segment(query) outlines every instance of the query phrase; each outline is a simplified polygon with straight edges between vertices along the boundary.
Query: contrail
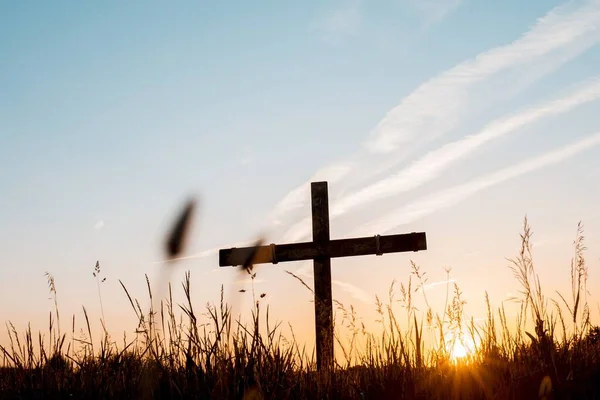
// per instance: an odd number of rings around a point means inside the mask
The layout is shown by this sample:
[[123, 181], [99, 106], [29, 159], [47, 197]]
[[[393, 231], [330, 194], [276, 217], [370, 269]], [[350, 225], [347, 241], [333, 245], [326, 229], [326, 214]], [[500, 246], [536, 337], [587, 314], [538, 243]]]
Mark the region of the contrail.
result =
[[369, 231], [387, 232], [397, 227], [414, 221], [437, 211], [454, 205], [480, 191], [508, 180], [522, 175], [566, 160], [584, 151], [592, 148], [600, 144], [600, 131], [577, 142], [528, 160], [515, 166], [509, 167], [475, 180], [439, 192], [416, 201], [393, 212], [384, 216], [372, 223], [366, 224], [353, 233]]
[[[597, 28], [600, 21], [600, 1], [591, 1], [572, 11], [570, 2], [555, 8], [538, 20], [532, 28], [517, 40], [507, 45], [494, 48], [458, 65], [425, 83], [407, 97], [397, 106], [390, 111], [371, 133], [366, 145], [370, 152], [387, 153], [412, 144], [416, 139], [428, 141], [454, 128], [468, 109], [472, 95], [469, 91], [474, 85], [508, 69], [521, 69], [524, 65], [541, 60], [540, 68], [530, 69], [523, 72], [539, 76], [549, 72], [585, 51], [600, 39], [600, 34]], [[553, 57], [543, 58], [549, 54]]]
[[381, 180], [339, 200], [332, 208], [331, 217], [337, 217], [355, 208], [363, 206], [370, 202], [412, 190], [436, 178], [451, 165], [464, 158], [488, 142], [512, 133], [526, 125], [547, 117], [567, 112], [578, 106], [597, 100], [600, 96], [600, 78], [595, 78], [578, 85], [582, 87], [565, 97], [553, 100], [508, 117], [495, 120], [478, 133], [445, 145], [427, 154], [398, 173]]
[[[519, 38], [511, 43], [493, 48], [455, 66], [419, 86], [386, 114], [370, 133], [366, 145], [367, 154], [353, 158], [360, 160], [338, 177], [333, 172], [340, 163], [336, 163], [318, 170], [331, 181], [347, 178], [350, 186], [359, 184], [367, 179], [382, 173], [401, 162], [419, 146], [455, 129], [467, 116], [498, 98], [522, 89], [523, 80], [530, 84], [586, 51], [600, 40], [600, 31], [596, 28], [600, 23], [600, 4], [597, 0], [578, 5], [568, 3], [552, 9]], [[276, 207], [272, 219], [279, 222], [285, 217], [291, 222], [297, 222], [302, 218], [297, 218], [289, 212], [305, 206], [309, 196], [308, 182], [289, 193]], [[302, 221], [283, 236], [297, 238], [307, 237], [306, 223]], [[493, 79], [506, 71], [511, 72], [511, 79], [517, 83], [510, 85]], [[348, 205], [341, 201], [339, 206], [332, 202], [332, 216], [341, 215]], [[350, 205], [354, 204], [351, 195], [344, 198]], [[499, 125], [494, 129], [503, 129]], [[359, 173], [363, 178], [356, 178]]]

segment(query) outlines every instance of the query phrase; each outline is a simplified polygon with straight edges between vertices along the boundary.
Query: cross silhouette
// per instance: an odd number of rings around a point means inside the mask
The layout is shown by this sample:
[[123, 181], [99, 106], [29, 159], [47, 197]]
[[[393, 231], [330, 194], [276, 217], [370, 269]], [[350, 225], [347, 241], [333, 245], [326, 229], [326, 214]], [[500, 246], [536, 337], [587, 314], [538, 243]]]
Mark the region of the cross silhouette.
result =
[[314, 288], [316, 343], [317, 366], [318, 370], [331, 368], [333, 364], [333, 347], [334, 343], [333, 330], [333, 318], [331, 276], [331, 258], [367, 255], [414, 251], [427, 250], [426, 237], [425, 232], [392, 235], [330, 240], [328, 196], [328, 189], [327, 182], [311, 182], [312, 215], [312, 242], [258, 246], [240, 248], [220, 249], [219, 254], [219, 263], [220, 267], [244, 265], [252, 256], [252, 264], [288, 262], [313, 259], [314, 269]]

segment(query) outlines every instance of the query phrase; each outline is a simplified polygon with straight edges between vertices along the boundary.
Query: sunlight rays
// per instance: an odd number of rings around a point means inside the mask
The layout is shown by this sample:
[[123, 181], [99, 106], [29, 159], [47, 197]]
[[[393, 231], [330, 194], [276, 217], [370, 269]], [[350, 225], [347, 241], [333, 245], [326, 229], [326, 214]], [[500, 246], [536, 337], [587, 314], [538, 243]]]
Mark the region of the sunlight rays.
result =
[[480, 346], [479, 340], [477, 338], [473, 339], [473, 337], [463, 330], [463, 331], [458, 334], [451, 332], [449, 333], [450, 339], [446, 343], [446, 350], [449, 355], [450, 359], [453, 363], [468, 363], [476, 356]]

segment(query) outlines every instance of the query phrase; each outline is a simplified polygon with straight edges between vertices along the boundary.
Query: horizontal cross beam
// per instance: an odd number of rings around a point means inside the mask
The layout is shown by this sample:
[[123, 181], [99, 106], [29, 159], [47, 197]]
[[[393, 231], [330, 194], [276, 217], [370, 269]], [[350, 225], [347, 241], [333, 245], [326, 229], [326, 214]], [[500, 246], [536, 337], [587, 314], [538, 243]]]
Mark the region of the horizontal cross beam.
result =
[[223, 249], [219, 251], [219, 266], [234, 266], [243, 265], [250, 255], [257, 250], [252, 264], [273, 263], [306, 260], [313, 260], [320, 257], [328, 257], [333, 258], [390, 253], [427, 250], [426, 237], [424, 232], [403, 234], [356, 238], [332, 240], [324, 244], [317, 244], [313, 242], [306, 242], [290, 244], [260, 246], [256, 248], [250, 247]]

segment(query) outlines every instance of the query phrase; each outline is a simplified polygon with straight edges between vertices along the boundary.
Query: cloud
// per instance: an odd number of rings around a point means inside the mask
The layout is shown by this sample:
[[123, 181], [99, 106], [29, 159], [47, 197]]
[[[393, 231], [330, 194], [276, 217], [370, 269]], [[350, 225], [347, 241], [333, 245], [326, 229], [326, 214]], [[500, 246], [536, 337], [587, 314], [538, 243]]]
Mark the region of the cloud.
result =
[[[310, 181], [328, 180], [331, 184], [347, 179], [352, 187], [358, 187], [357, 175], [363, 180], [388, 171], [419, 146], [454, 130], [469, 116], [500, 98], [519, 91], [523, 82], [530, 83], [555, 70], [562, 65], [586, 51], [600, 39], [600, 2], [596, 1], [579, 6], [570, 3], [553, 9], [540, 19], [524, 34], [511, 43], [491, 49], [463, 62], [433, 78], [418, 87], [385, 115], [369, 134], [363, 150], [366, 155], [360, 162], [336, 162], [318, 170], [311, 179], [290, 191], [274, 208], [268, 219], [272, 225], [282, 228], [284, 222], [292, 226], [284, 232], [284, 241], [294, 241], [310, 235], [310, 216], [303, 215], [297, 218], [294, 212], [302, 209], [310, 203]], [[406, 190], [435, 178], [450, 165], [467, 156], [485, 143], [513, 132], [523, 126], [549, 116], [564, 112], [597, 97], [597, 82], [591, 82], [589, 88], [574, 92], [567, 96], [491, 122], [476, 134], [444, 146], [426, 155], [397, 174], [336, 200], [331, 201], [333, 217], [344, 214], [348, 209], [369, 201]], [[382, 234], [387, 231], [453, 205], [484, 189], [529, 172], [557, 163], [598, 144], [600, 137], [596, 134], [576, 143], [446, 190], [431, 195], [400, 208], [370, 224], [364, 225], [351, 235], [370, 234], [375, 230]], [[360, 2], [347, 1], [323, 19], [321, 29], [334, 36], [357, 34], [362, 19]], [[186, 258], [198, 258], [217, 253], [217, 249], [210, 249]], [[302, 266], [303, 276], [312, 278], [312, 266]], [[511, 84], [495, 78], [502, 74], [509, 74]], [[347, 292], [351, 287], [340, 281], [334, 281]]]
[[209, 248], [193, 254], [187, 256], [183, 256], [175, 258], [168, 260], [155, 261], [150, 264], [164, 264], [175, 261], [187, 260], [196, 259], [202, 259], [215, 256], [218, 256], [219, 250], [221, 249], [239, 247], [247, 247], [255, 245], [255, 241], [244, 241], [242, 242], [238, 242], [233, 244], [229, 244], [217, 247]]
[[445, 171], [449, 166], [466, 157], [488, 142], [500, 138], [516, 131], [526, 125], [554, 115], [567, 112], [580, 105], [596, 100], [600, 97], [600, 78], [595, 78], [580, 84], [578, 89], [573, 91], [567, 96], [549, 101], [510, 116], [492, 121], [479, 132], [443, 146], [430, 152], [399, 172], [383, 179], [337, 201], [333, 206], [331, 212], [332, 217], [339, 216], [355, 208], [377, 200], [414, 189], [432, 180]]
[[366, 292], [362, 289], [358, 287], [347, 282], [336, 280], [332, 280], [332, 284], [333, 284], [339, 287], [343, 290], [348, 293], [354, 298], [363, 302], [367, 304], [371, 304], [374, 303], [374, 299]]
[[309, 261], [302, 261], [295, 274], [299, 276], [304, 276], [302, 277], [313, 279], [313, 262]]
[[[353, 170], [354, 166], [353, 162], [338, 162], [320, 169], [306, 182], [290, 191], [282, 200], [278, 202], [271, 213], [266, 217], [271, 228], [276, 227], [282, 224], [282, 219], [290, 213], [307, 205], [310, 201], [310, 183], [316, 181], [326, 181], [331, 184], [336, 182], [346, 176]], [[186, 255], [173, 260], [181, 260], [198, 259], [210, 257], [217, 255], [219, 250], [223, 248], [240, 247], [252, 246], [255, 241], [241, 241], [231, 245], [226, 245], [214, 248], [205, 249], [197, 253], [187, 256]], [[156, 261], [151, 264], [160, 264], [165, 263], [165, 261]], [[291, 235], [285, 235], [287, 238]]]
[[439, 22], [456, 9], [463, 3], [463, 0], [408, 0], [407, 2], [422, 13], [425, 19], [425, 25], [426, 27]]
[[450, 207], [485, 189], [521, 175], [564, 161], [584, 151], [592, 148], [600, 144], [600, 131], [579, 141], [564, 147], [527, 160], [514, 166], [509, 167], [475, 180], [442, 191], [418, 200], [391, 213], [384, 216], [372, 223], [364, 225], [358, 230], [372, 232], [373, 228], [382, 234], [398, 226], [409, 223], [442, 209]]
[[[464, 62], [421, 85], [389, 112], [370, 134], [366, 146], [369, 151], [376, 153], [389, 153], [401, 147], [407, 147], [416, 141], [427, 142], [455, 128], [469, 110], [492, 98], [487, 92], [482, 96], [476, 96], [474, 86], [502, 72], [509, 70], [516, 73], [531, 74], [530, 79], [536, 79], [577, 56], [597, 42], [600, 36], [597, 26], [600, 21], [600, 2], [594, 1], [573, 10], [569, 4], [555, 8], [538, 21], [528, 32], [510, 44], [494, 48], [478, 55], [473, 59]], [[511, 90], [511, 88], [494, 87], [494, 91]], [[531, 68], [531, 63], [539, 62], [540, 68]]]
[[[313, 24], [312, 27], [321, 33], [323, 40], [331, 44], [337, 44], [345, 38], [359, 34], [364, 26], [366, 11], [364, 7], [370, 4], [363, 0], [330, 0], [327, 9], [323, 11]], [[463, 0], [401, 0], [402, 3], [418, 11], [424, 19], [424, 28], [427, 28], [434, 24], [439, 22], [462, 4]]]
[[316, 21], [316, 26], [323, 34], [323, 40], [332, 44], [338, 42], [343, 38], [349, 36], [356, 35], [360, 28], [363, 17], [361, 8], [362, 4], [362, 0], [336, 0], [329, 10]]
[[285, 216], [288, 213], [296, 209], [300, 208], [306, 204], [306, 199], [310, 194], [310, 181], [302, 184], [291, 191], [276, 205], [272, 213], [270, 214], [269, 219], [273, 225], [277, 225], [281, 224], [281, 218]]
[[287, 243], [288, 242], [298, 242], [304, 239], [308, 239], [311, 235], [312, 231], [312, 216], [303, 218], [300, 222], [292, 225], [285, 233], [282, 240]]
[[[370, 132], [364, 147], [366, 154], [352, 158], [352, 164], [340, 162], [328, 166], [318, 171], [343, 170], [342, 176], [326, 176], [331, 181], [340, 181], [345, 177], [349, 186], [355, 187], [371, 180], [373, 176], [379, 176], [400, 163], [420, 146], [454, 129], [471, 114], [508, 94], [512, 95], [522, 88], [523, 82], [532, 83], [585, 51], [599, 40], [600, 32], [596, 27], [600, 21], [600, 1], [586, 3], [582, 6], [574, 6], [570, 3], [553, 9], [535, 23], [526, 33], [511, 43], [491, 49], [444, 72], [421, 85], [390, 110]], [[295, 223], [285, 234], [286, 238], [297, 240], [310, 234], [305, 216], [296, 219], [291, 213], [305, 206], [310, 199], [309, 181], [289, 192], [276, 206], [270, 218], [273, 225], [280, 225], [284, 216]], [[332, 201], [332, 217], [343, 214], [345, 209], [361, 203], [371, 196], [371, 189], [389, 190], [383, 183], [364, 192], [360, 189], [338, 201]], [[488, 132], [492, 130], [499, 132], [507, 129], [509, 123], [517, 128], [519, 123], [525, 124], [531, 121], [519, 120], [518, 115], [499, 120], [485, 127]], [[529, 117], [540, 118], [553, 112], [541, 110], [530, 110]], [[461, 145], [466, 149], [487, 136], [483, 135], [476, 139], [468, 138]], [[408, 172], [392, 177], [396, 182], [396, 187], [402, 187]], [[505, 81], [493, 80], [502, 72], [510, 73], [510, 85]], [[457, 144], [452, 144], [435, 154], [449, 154]], [[427, 174], [426, 170], [421, 172], [423, 177]], [[489, 135], [485, 141], [492, 139]]]
[[277, 225], [281, 224], [281, 219], [287, 214], [297, 209], [304, 207], [310, 200], [310, 186], [311, 182], [320, 181], [327, 181], [330, 183], [335, 183], [350, 173], [353, 169], [353, 163], [347, 162], [334, 163], [319, 170], [306, 182], [289, 192], [275, 207], [268, 218], [272, 224]]
[[428, 291], [431, 289], [441, 285], [445, 285], [451, 283], [457, 282], [457, 280], [453, 278], [451, 279], [447, 279], [442, 281], [438, 281], [423, 285], [422, 288], [423, 291]]
[[[332, 202], [330, 212], [330, 218], [336, 218], [359, 207], [363, 207], [374, 201], [412, 190], [434, 179], [447, 170], [449, 166], [465, 158], [487, 143], [510, 134], [525, 126], [546, 118], [570, 111], [576, 107], [600, 99], [600, 78], [593, 78], [578, 84], [576, 88], [565, 96], [542, 103], [512, 115], [494, 120], [477, 133], [447, 144], [430, 152], [397, 173], [382, 179]], [[311, 233], [311, 217], [305, 217], [293, 225], [285, 232], [283, 240], [287, 242], [294, 242], [309, 238]], [[309, 194], [303, 192], [300, 203], [308, 202]]]
[[[354, 285], [347, 282], [332, 279], [332, 285], [335, 285], [339, 287], [354, 298], [360, 301], [364, 302], [368, 304], [372, 304], [373, 300], [367, 292], [360, 288]], [[296, 269], [295, 276], [306, 278], [305, 283], [311, 285], [314, 278], [313, 269], [313, 263], [309, 261], [305, 261]]]
[[105, 224], [104, 220], [100, 219], [95, 223], [93, 228], [96, 230], [100, 230], [100, 229], [104, 228]]

